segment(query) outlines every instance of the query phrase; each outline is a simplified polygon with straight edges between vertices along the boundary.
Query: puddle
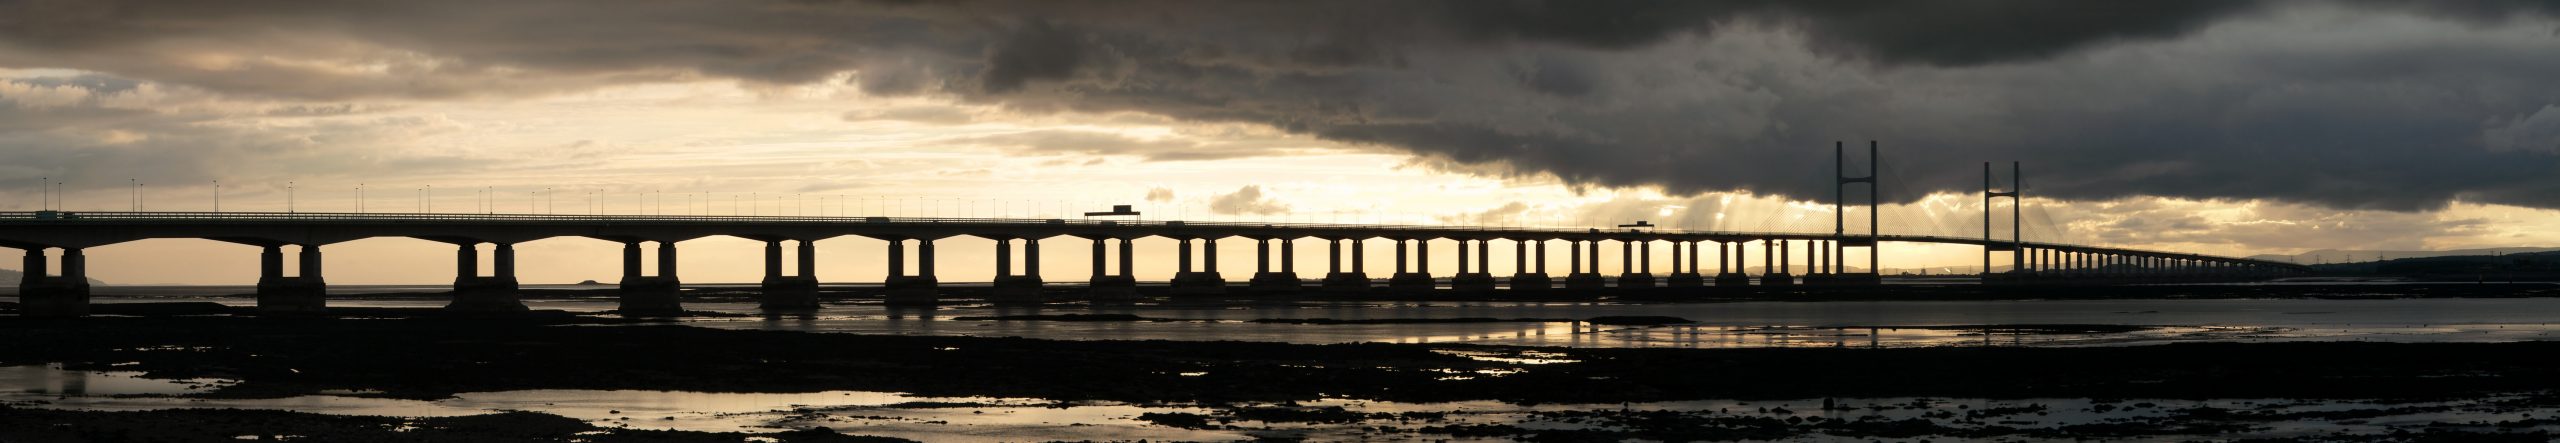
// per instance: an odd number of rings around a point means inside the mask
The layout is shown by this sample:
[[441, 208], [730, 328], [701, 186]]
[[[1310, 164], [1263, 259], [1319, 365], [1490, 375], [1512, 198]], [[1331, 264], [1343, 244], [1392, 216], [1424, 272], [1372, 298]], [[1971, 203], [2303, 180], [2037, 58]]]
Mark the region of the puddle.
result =
[[139, 395], [180, 395], [207, 392], [236, 383], [236, 381], [216, 379], [184, 379], [178, 380], [143, 378], [141, 372], [121, 371], [78, 371], [62, 369], [59, 365], [31, 365], [27, 366], [0, 367], [0, 389], [7, 389], [10, 397], [33, 396], [116, 396]]

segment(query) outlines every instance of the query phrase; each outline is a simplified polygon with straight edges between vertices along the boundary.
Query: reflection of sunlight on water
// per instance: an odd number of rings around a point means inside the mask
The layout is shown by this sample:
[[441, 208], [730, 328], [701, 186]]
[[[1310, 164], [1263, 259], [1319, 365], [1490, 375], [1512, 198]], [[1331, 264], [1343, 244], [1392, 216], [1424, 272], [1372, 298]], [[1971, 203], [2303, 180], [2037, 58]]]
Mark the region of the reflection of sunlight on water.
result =
[[877, 407], [836, 408], [802, 413], [774, 424], [802, 428], [823, 426], [851, 433], [897, 437], [928, 441], [992, 442], [1011, 441], [1138, 440], [1215, 441], [1248, 439], [1242, 434], [1229, 431], [1192, 430], [1153, 425], [1133, 418], [1144, 413], [1209, 413], [1207, 409], [1187, 407], [1148, 407], [1113, 404], [1079, 404], [1075, 406], [1011, 405], [917, 408]]
[[[166, 396], [199, 393], [227, 382], [215, 380], [176, 382], [134, 378], [134, 374], [63, 370], [47, 366], [0, 367], [0, 404], [24, 407], [102, 410], [217, 408], [280, 410], [330, 414], [423, 417], [469, 415], [518, 410], [572, 417], [607, 427], [731, 432], [828, 427], [845, 433], [940, 441], [1105, 440], [1235, 440], [1262, 437], [1296, 437], [1327, 441], [1397, 437], [1372, 432], [1378, 426], [1510, 425], [1530, 429], [1624, 429], [1633, 424], [1612, 418], [1617, 411], [1674, 411], [1691, 416], [1819, 420], [1921, 420], [1954, 430], [2000, 428], [2052, 432], [2074, 426], [2219, 423], [2244, 426], [2245, 432], [2191, 436], [2209, 438], [2381, 435], [2404, 429], [2448, 427], [2500, 432], [2560, 431], [2560, 424], [2523, 420], [2560, 414], [2560, 405], [2520, 396], [2396, 402], [2316, 399], [2115, 400], [2053, 399], [1848, 398], [1776, 400], [1710, 400], [1605, 404], [1514, 404], [1492, 401], [1420, 403], [1330, 399], [1284, 404], [1244, 404], [1235, 406], [1307, 410], [1340, 407], [1354, 418], [1324, 422], [1267, 422], [1241, 418], [1234, 410], [1182, 405], [1159, 406], [972, 397], [936, 398], [878, 392], [710, 393], [643, 391], [541, 390], [469, 393], [434, 402], [321, 394], [279, 399], [221, 399]], [[1198, 430], [1176, 428], [1135, 420], [1145, 413], [1199, 414], [1236, 429]], [[1487, 360], [1530, 364], [1555, 363], [1546, 353], [1458, 350], [1445, 353]], [[1782, 441], [1830, 441], [1846, 437], [1807, 431]], [[1508, 374], [1453, 372], [1452, 377], [1502, 376]], [[2133, 437], [2180, 440], [2164, 434]]]
[[[2560, 339], [2560, 298], [2341, 300], [2298, 299], [1781, 302], [1773, 301], [1720, 303], [1324, 301], [1237, 304], [1171, 301], [1155, 304], [1097, 306], [1066, 302], [1032, 307], [957, 304], [934, 308], [886, 307], [874, 301], [835, 301], [809, 316], [762, 316], [752, 301], [737, 299], [688, 302], [687, 309], [745, 316], [684, 318], [677, 323], [712, 328], [907, 335], [1005, 336], [1073, 340], [1232, 340], [1320, 344], [1360, 342], [1590, 347], [1663, 347], [1667, 348], [2001, 346], [2116, 346], [2198, 341], [2272, 342], [2288, 341], [2493, 342]], [[1257, 319], [1383, 320], [1473, 318], [1516, 319], [1577, 319], [1629, 315], [1668, 316], [1695, 320], [1697, 324], [1647, 327], [1594, 326], [1570, 321], [1511, 321], [1468, 323], [1287, 324], [1250, 322]], [[2008, 325], [2013, 324], [2100, 325], [2153, 325], [2158, 327], [2130, 332], [2014, 334], [1944, 329], [1945, 325]], [[1032, 314], [1122, 314], [1185, 321], [1095, 322], [952, 320], [957, 317]], [[433, 308], [445, 303], [439, 297], [331, 299], [331, 306]], [[599, 313], [615, 308], [610, 296], [578, 299], [527, 301], [537, 308]], [[171, 300], [167, 298], [102, 297], [100, 303]], [[206, 300], [246, 306], [252, 299], [215, 297]]]
[[1535, 365], [1567, 363], [1576, 363], [1580, 360], [1564, 358], [1566, 354], [1533, 350], [1509, 350], [1499, 351], [1464, 349], [1435, 349], [1431, 352], [1464, 357], [1480, 361]]
[[464, 393], [433, 401], [338, 395], [313, 395], [265, 399], [226, 399], [171, 396], [203, 393], [232, 382], [216, 380], [173, 381], [135, 378], [139, 374], [66, 370], [40, 365], [0, 368], [0, 404], [25, 407], [112, 411], [219, 408], [290, 411], [327, 414], [409, 417], [447, 417], [513, 411], [531, 411], [585, 420], [598, 426], [719, 432], [760, 432], [828, 425], [855, 434], [898, 436], [929, 441], [1016, 441], [1026, 439], [1116, 439], [1233, 440], [1239, 434], [1158, 427], [1133, 419], [1143, 412], [1206, 412], [1189, 407], [1146, 407], [1107, 403], [1059, 403], [1039, 400], [974, 397], [917, 397], [885, 392], [836, 391], [805, 393], [716, 393], [616, 390], [536, 390]]
[[0, 367], [0, 388], [8, 389], [5, 398], [13, 396], [75, 396], [154, 395], [175, 395], [207, 392], [236, 383], [237, 381], [216, 379], [191, 379], [175, 380], [142, 378], [139, 372], [63, 370], [59, 365], [29, 365], [12, 367]]

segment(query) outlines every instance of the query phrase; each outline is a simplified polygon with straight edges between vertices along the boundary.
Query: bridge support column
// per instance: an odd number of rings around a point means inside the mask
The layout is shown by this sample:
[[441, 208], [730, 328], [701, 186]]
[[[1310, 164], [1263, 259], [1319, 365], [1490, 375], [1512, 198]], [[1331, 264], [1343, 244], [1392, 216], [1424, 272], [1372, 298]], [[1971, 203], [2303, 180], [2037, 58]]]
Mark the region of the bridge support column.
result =
[[1093, 242], [1092, 262], [1093, 274], [1089, 286], [1091, 300], [1098, 302], [1126, 302], [1138, 299], [1134, 277], [1130, 275], [1132, 250], [1133, 243], [1126, 239], [1119, 239], [1119, 274], [1110, 274], [1107, 260], [1112, 238], [1095, 238]]
[[1206, 257], [1207, 268], [1201, 269], [1193, 269], [1194, 250], [1193, 239], [1177, 239], [1178, 270], [1171, 283], [1171, 293], [1178, 296], [1195, 295], [1222, 295], [1226, 293], [1226, 283], [1215, 267], [1215, 246], [1217, 239], [1196, 239], [1202, 242], [1200, 255]]
[[[765, 240], [765, 275], [761, 283], [760, 309], [768, 311], [814, 311], [820, 306], [817, 299], [818, 280], [814, 275], [815, 248], [812, 242], [805, 240], [796, 240], [797, 275], [784, 275], [782, 240]], [[920, 265], [925, 275], [930, 275], [930, 240], [919, 245], [919, 254], [927, 264]], [[915, 302], [910, 298], [898, 297], [894, 292], [889, 298], [895, 302], [904, 303]]]
[[483, 312], [518, 312], [530, 310], [521, 301], [518, 282], [514, 270], [514, 255], [511, 243], [495, 242], [492, 253], [493, 267], [492, 276], [477, 276], [477, 243], [458, 244], [458, 263], [459, 271], [453, 294], [454, 298], [445, 308], [449, 310]]
[[1023, 239], [1023, 258], [1025, 274], [1014, 274], [1012, 265], [1015, 260], [1013, 253], [1014, 247], [1010, 238], [996, 239], [998, 270], [990, 297], [990, 302], [1001, 304], [1038, 304], [1045, 301], [1043, 296], [1044, 282], [1037, 272], [1037, 239]]
[[321, 255], [317, 245], [302, 245], [299, 254], [297, 275], [290, 277], [284, 275], [281, 245], [267, 245], [261, 255], [261, 277], [257, 285], [257, 311], [261, 314], [310, 314], [324, 312], [326, 287], [321, 270]]
[[1783, 240], [1769, 239], [1763, 240], [1764, 248], [1764, 255], [1769, 255], [1767, 259], [1766, 270], [1761, 279], [1761, 284], [1765, 286], [1790, 286], [1796, 283], [1791, 273], [1788, 255], [1789, 242]]
[[1828, 283], [1826, 275], [1825, 277], [1824, 251], [1822, 247], [1822, 240], [1807, 240], [1804, 251], [1806, 259], [1804, 273], [1799, 275], [1799, 285], [1819, 285]]
[[1717, 246], [1719, 253], [1719, 271], [1714, 283], [1716, 287], [1729, 287], [1738, 288], [1747, 287], [1752, 284], [1752, 280], [1747, 271], [1744, 260], [1747, 256], [1746, 244], [1742, 241], [1734, 241], [1730, 242], [1718, 241]]
[[1666, 286], [1678, 288], [1692, 288], [1705, 286], [1705, 277], [1699, 272], [1701, 265], [1700, 261], [1702, 257], [1699, 252], [1699, 241], [1691, 240], [1673, 242], [1673, 272], [1666, 280]]
[[1656, 286], [1657, 282], [1655, 278], [1650, 272], [1650, 240], [1631, 239], [1622, 241], [1622, 274], [1618, 280], [1618, 288], [1651, 288]]
[[[1509, 288], [1514, 291], [1543, 291], [1552, 288], [1552, 280], [1546, 270], [1546, 257], [1547, 253], [1542, 240], [1514, 240], [1517, 249], [1515, 253], [1515, 274], [1510, 278]], [[1531, 258], [1531, 249], [1535, 249], [1534, 259]]]
[[[1295, 293], [1301, 291], [1303, 283], [1294, 272], [1294, 239], [1286, 238], [1275, 239], [1269, 238], [1257, 238], [1257, 273], [1249, 283], [1249, 288], [1256, 293], [1277, 294]], [[1273, 251], [1271, 243], [1276, 239], [1279, 244], [1279, 270], [1275, 272], [1271, 264]]]
[[27, 317], [82, 317], [90, 312], [90, 286], [85, 276], [85, 261], [79, 248], [63, 248], [60, 260], [60, 276], [47, 276], [48, 260], [42, 247], [27, 249], [19, 292], [20, 314]]
[[681, 314], [680, 285], [673, 271], [676, 252], [672, 242], [658, 241], [657, 252], [659, 263], [658, 276], [643, 275], [643, 254], [642, 241], [626, 241], [623, 253], [623, 276], [619, 284], [618, 304], [617, 313], [624, 316], [664, 316]]
[[[1395, 239], [1397, 247], [1397, 271], [1389, 280], [1388, 285], [1390, 289], [1400, 292], [1427, 292], [1435, 290], [1437, 285], [1436, 281], [1428, 272], [1428, 260], [1427, 247], [1429, 239], [1414, 240], [1410, 239]], [[1412, 266], [1408, 267], [1409, 261]]]
[[2042, 271], [2039, 259], [2040, 250], [2032, 247], [2023, 247], [2014, 252], [2019, 256], [2018, 266], [2014, 269], [2021, 279], [2031, 282], [2038, 279], [2038, 274]]
[[1453, 290], [1464, 292], [1477, 293], [1491, 292], [1497, 287], [1496, 281], [1489, 271], [1490, 240], [1480, 239], [1460, 239], [1458, 252], [1459, 272], [1452, 277], [1451, 284]]
[[907, 238], [890, 238], [887, 247], [889, 272], [883, 283], [884, 295], [884, 304], [897, 305], [938, 305], [938, 277], [935, 271], [934, 248], [930, 239], [916, 239], [915, 274], [908, 273]]
[[1565, 289], [1579, 291], [1592, 291], [1603, 290], [1608, 287], [1608, 280], [1600, 272], [1600, 240], [1572, 240], [1569, 248], [1574, 251], [1572, 257], [1576, 268], [1566, 277]]
[[1363, 239], [1350, 239], [1350, 266], [1348, 272], [1343, 267], [1344, 258], [1343, 239], [1328, 239], [1330, 255], [1329, 260], [1330, 268], [1322, 283], [1324, 291], [1349, 293], [1368, 292], [1371, 282], [1365, 273], [1364, 262]]

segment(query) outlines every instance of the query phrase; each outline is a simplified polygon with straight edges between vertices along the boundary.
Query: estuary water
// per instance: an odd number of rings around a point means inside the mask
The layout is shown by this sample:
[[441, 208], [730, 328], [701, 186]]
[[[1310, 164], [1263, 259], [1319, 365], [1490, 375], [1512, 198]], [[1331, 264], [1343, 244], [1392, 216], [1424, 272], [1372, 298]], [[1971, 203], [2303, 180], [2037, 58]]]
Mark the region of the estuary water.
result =
[[[1128, 339], [1265, 341], [1310, 344], [1355, 342], [1444, 343], [1544, 346], [1722, 348], [1745, 347], [1895, 347], [1953, 345], [2110, 346], [2199, 341], [2501, 342], [2560, 338], [2560, 298], [2007, 300], [1993, 301], [1507, 302], [1414, 301], [1205, 303], [1170, 302], [1112, 306], [1065, 303], [1031, 307], [961, 304], [927, 308], [891, 307], [872, 301], [834, 302], [809, 315], [763, 316], [753, 302], [736, 297], [689, 301], [687, 309], [724, 314], [666, 321], [699, 327], [848, 333], [1014, 337], [1075, 340]], [[244, 287], [121, 287], [96, 298], [97, 303], [208, 301], [237, 306], [255, 305]], [[446, 303], [437, 295], [379, 295], [439, 290], [430, 286], [333, 288], [332, 306], [432, 308]], [[602, 314], [616, 307], [611, 296], [527, 300], [533, 308]], [[1690, 323], [1650, 326], [1611, 326], [1578, 321], [1613, 316], [1676, 317]], [[1059, 321], [1060, 316], [1109, 315], [1116, 321]], [[591, 289], [595, 286], [556, 285], [528, 289]]]
[[[845, 433], [940, 441], [1125, 440], [1241, 440], [1288, 436], [1323, 441], [1505, 441], [1516, 435], [1414, 434], [1419, 426], [1579, 430], [1643, 429], [1665, 423], [1789, 422], [1925, 424], [1949, 433], [1989, 433], [2011, 441], [2169, 440], [2385, 434], [2426, 429], [2560, 432], [2559, 406], [2528, 399], [2490, 398], [2423, 400], [2292, 399], [2095, 399], [1817, 398], [1765, 401], [1716, 400], [1614, 404], [1405, 403], [1336, 399], [1284, 404], [1208, 405], [1049, 401], [1040, 399], [918, 396], [892, 392], [715, 393], [614, 390], [536, 390], [465, 393], [437, 400], [395, 399], [358, 391], [250, 399], [203, 395], [237, 382], [219, 379], [156, 380], [135, 372], [70, 370], [46, 365], [0, 367], [0, 403], [13, 407], [100, 410], [228, 408], [403, 417], [440, 417], [526, 410], [576, 418], [599, 426], [710, 431], [763, 431], [827, 427]], [[1063, 303], [1033, 308], [962, 304], [926, 309], [883, 306], [875, 301], [836, 302], [807, 315], [764, 316], [746, 299], [717, 298], [688, 302], [689, 309], [720, 314], [651, 322], [709, 328], [883, 334], [1098, 339], [1238, 340], [1302, 343], [1379, 342], [1598, 347], [1736, 348], [1753, 347], [2112, 346], [2204, 341], [2498, 342], [2560, 339], [2560, 298], [2089, 300], [1649, 303], [1645, 302], [1408, 302], [1145, 303], [1111, 307]], [[119, 287], [96, 298], [97, 303], [206, 301], [236, 306], [255, 305], [242, 287]], [[446, 303], [441, 296], [411, 294], [441, 287], [354, 287], [334, 292], [332, 306], [433, 308]], [[611, 296], [527, 300], [535, 308], [602, 314], [615, 308]], [[1235, 408], [1287, 409], [1357, 417], [1338, 421], [1259, 421]], [[1764, 436], [1771, 441], [1871, 441], [1876, 435], [1823, 431]], [[1597, 324], [1581, 320], [1611, 316], [1675, 316], [1689, 323], [1640, 326]], [[1151, 417], [1202, 417], [1218, 427], [1175, 426]], [[2089, 429], [2168, 429], [2159, 434], [2087, 434]], [[1120, 321], [1059, 321], [1072, 314], [1119, 316]], [[1489, 359], [1467, 349], [1441, 351]]]
[[[1383, 428], [1496, 426], [1535, 430], [1610, 430], [1659, 428], [1669, 421], [1890, 423], [1900, 428], [1931, 427], [1939, 432], [2000, 434], [2002, 441], [2087, 441], [2093, 438], [2138, 441], [2386, 435], [2418, 428], [2509, 432], [2560, 431], [2560, 424], [2533, 418], [2560, 415], [2560, 407], [2510, 398], [2420, 400], [2286, 399], [2061, 399], [1867, 398], [1772, 400], [1710, 400], [1605, 404], [1516, 404], [1488, 401], [1416, 403], [1331, 399], [1283, 404], [1229, 405], [1258, 410], [1291, 410], [1344, 417], [1319, 421], [1268, 421], [1204, 406], [974, 397], [926, 397], [887, 392], [723, 393], [616, 390], [534, 390], [464, 393], [438, 400], [380, 398], [352, 391], [259, 400], [198, 396], [232, 382], [225, 380], [157, 380], [133, 372], [72, 370], [38, 365], [0, 368], [0, 406], [109, 411], [218, 408], [419, 418], [531, 411], [568, 417], [611, 428], [760, 432], [825, 427], [842, 433], [957, 442], [1113, 440], [1240, 441], [1273, 436], [1321, 441], [1511, 441], [1507, 436], [1379, 432]], [[1844, 442], [1875, 441], [1877, 436], [1849, 426], [1828, 431], [1743, 437], [1763, 441]], [[1213, 420], [1215, 427], [1181, 427], [1147, 419], [1151, 415], [1187, 415]], [[230, 436], [242, 440], [294, 440], [291, 434]], [[2134, 435], [2115, 434], [2110, 429], [2148, 430]]]

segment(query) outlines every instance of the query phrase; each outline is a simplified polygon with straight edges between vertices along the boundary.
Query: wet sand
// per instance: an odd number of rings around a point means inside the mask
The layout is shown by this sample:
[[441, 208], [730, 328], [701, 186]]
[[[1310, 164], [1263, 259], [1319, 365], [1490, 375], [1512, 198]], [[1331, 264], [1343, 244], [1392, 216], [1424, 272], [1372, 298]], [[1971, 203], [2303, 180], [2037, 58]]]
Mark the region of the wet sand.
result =
[[[153, 378], [238, 380], [201, 396], [220, 398], [271, 398], [344, 391], [399, 398], [444, 398], [458, 393], [540, 389], [629, 389], [734, 392], [884, 391], [943, 397], [992, 397], [1209, 406], [1216, 410], [1200, 417], [1157, 416], [1167, 426], [1211, 426], [1219, 420], [1289, 421], [1294, 416], [1250, 408], [1323, 401], [1459, 402], [1486, 401], [1525, 405], [1724, 400], [1923, 397], [1994, 399], [2342, 399], [2443, 402], [2520, 395], [2541, 406], [2560, 384], [2560, 366], [2548, 362], [2560, 343], [2200, 343], [2102, 348], [1953, 347], [1862, 349], [1602, 349], [1386, 344], [1305, 345], [1270, 343], [1166, 341], [1072, 341], [1007, 338], [854, 335], [696, 328], [554, 312], [507, 318], [455, 317], [424, 310], [376, 309], [354, 318], [256, 318], [215, 315], [108, 317], [71, 320], [0, 318], [0, 365], [59, 363], [67, 368], [141, 371]], [[2006, 431], [1901, 423], [1821, 420], [1774, 425], [1742, 415], [1667, 410], [1649, 413], [1584, 411], [1565, 419], [1616, 424], [1582, 431], [1539, 430], [1514, 423], [1435, 424], [1426, 417], [1355, 417], [1362, 423], [1421, 420], [1384, 434], [1505, 439], [1702, 438], [1753, 429], [1786, 435], [1982, 437], [2008, 434], [2054, 438], [2106, 436], [2105, 429]], [[198, 415], [43, 412], [64, 422], [185, 424], [210, 419]], [[2212, 429], [2181, 427], [2174, 418], [2137, 435], [2211, 435]], [[343, 426], [259, 412], [289, 428]], [[2476, 438], [2511, 434], [2470, 429], [2449, 429]], [[1316, 409], [1310, 420], [1348, 420]], [[45, 433], [1, 436], [38, 442]], [[0, 411], [14, 421], [32, 412]], [[2540, 424], [2510, 426], [2531, 433]]]
[[187, 409], [181, 410], [104, 412], [12, 408], [0, 405], [0, 440], [15, 442], [225, 442], [248, 441], [388, 442], [527, 441], [646, 442], [705, 442], [732, 443], [759, 438], [780, 442], [904, 442], [913, 440], [846, 435], [822, 428], [770, 433], [724, 433], [603, 428], [579, 420], [544, 414], [521, 412], [458, 417], [412, 418], [326, 415], [278, 411]]

